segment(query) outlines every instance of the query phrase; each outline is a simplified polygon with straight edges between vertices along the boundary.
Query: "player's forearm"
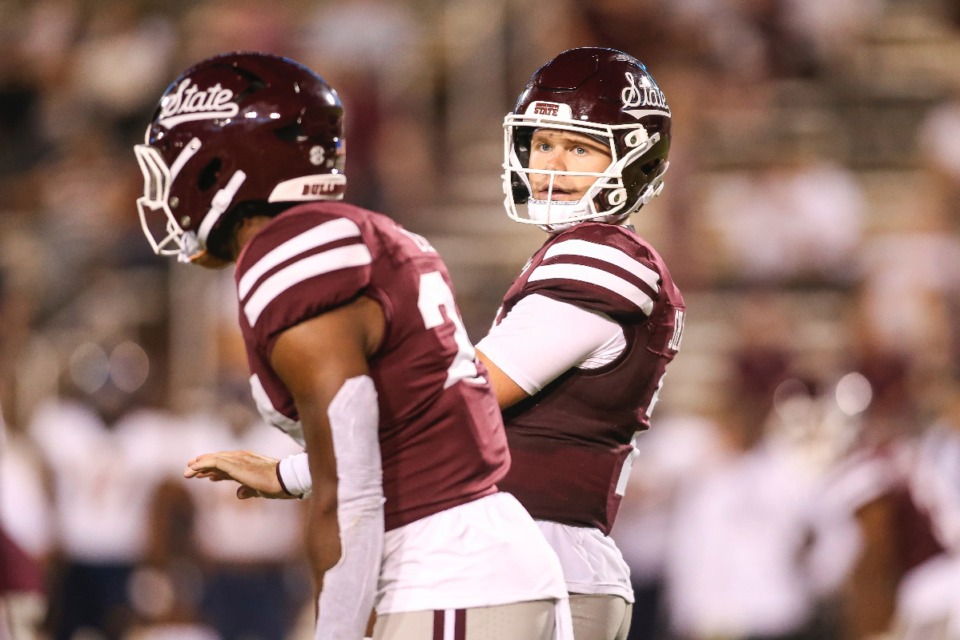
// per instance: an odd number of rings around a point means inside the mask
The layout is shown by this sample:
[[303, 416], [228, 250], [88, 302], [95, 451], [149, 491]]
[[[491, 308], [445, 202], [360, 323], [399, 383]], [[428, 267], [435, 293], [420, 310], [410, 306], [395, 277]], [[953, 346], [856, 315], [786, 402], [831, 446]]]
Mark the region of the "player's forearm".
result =
[[[359, 376], [345, 381], [326, 411], [335, 457], [336, 477], [319, 461], [309, 457], [314, 485], [311, 508], [312, 554], [316, 584], [321, 588], [318, 601], [317, 640], [363, 637], [376, 593], [384, 536], [384, 501], [378, 431], [377, 397], [372, 380], [367, 376]], [[330, 530], [338, 532], [338, 540], [331, 540]]]
[[[319, 535], [312, 554], [315, 581], [319, 588], [316, 640], [337, 640], [341, 638], [361, 638], [365, 636], [376, 593], [383, 543], [384, 518], [381, 498], [369, 495], [359, 499], [338, 502], [336, 523], [330, 523], [326, 517], [320, 518], [310, 524], [314, 532], [319, 534], [319, 528], [339, 531], [339, 540], [333, 541], [327, 536]], [[336, 560], [330, 551], [337, 549]]]
[[314, 591], [314, 603], [318, 601], [323, 585], [326, 572], [338, 563], [342, 553], [340, 532], [336, 508], [336, 501], [324, 500], [322, 496], [312, 496], [307, 516], [307, 528], [306, 549], [311, 570], [311, 574]]

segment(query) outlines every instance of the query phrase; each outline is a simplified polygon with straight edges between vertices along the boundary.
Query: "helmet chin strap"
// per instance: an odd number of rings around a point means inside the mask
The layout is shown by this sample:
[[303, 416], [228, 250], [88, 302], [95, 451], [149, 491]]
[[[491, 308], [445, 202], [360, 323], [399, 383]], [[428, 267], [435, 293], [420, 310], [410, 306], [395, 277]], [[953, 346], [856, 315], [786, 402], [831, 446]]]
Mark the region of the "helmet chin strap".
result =
[[542, 229], [551, 233], [560, 232], [582, 222], [590, 222], [619, 223], [630, 214], [624, 209], [623, 202], [618, 202], [611, 211], [599, 211], [595, 202], [597, 197], [605, 193], [609, 193], [612, 187], [606, 185], [604, 178], [598, 178], [579, 200], [572, 201], [552, 200], [554, 176], [551, 176], [547, 200], [529, 199], [526, 205], [528, 217]]
[[[529, 199], [526, 205], [528, 217], [542, 229], [549, 232], [554, 233], [564, 230], [582, 221], [581, 219], [587, 212], [588, 207], [584, 203], [585, 198], [577, 201], [558, 201]], [[559, 211], [561, 215], [553, 215]]]
[[200, 246], [205, 246], [209, 235], [215, 225], [229, 208], [232, 203], [237, 192], [246, 179], [245, 171], [237, 170], [224, 187], [217, 192], [212, 200], [210, 209], [198, 229], [197, 234], [197, 241]]

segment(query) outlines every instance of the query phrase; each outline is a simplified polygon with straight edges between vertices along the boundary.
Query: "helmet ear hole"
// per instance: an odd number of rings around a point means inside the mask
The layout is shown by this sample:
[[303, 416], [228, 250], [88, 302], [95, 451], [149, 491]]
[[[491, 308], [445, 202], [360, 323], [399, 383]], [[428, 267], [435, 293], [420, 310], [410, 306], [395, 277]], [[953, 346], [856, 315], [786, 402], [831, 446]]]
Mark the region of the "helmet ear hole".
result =
[[663, 161], [661, 158], [657, 158], [641, 166], [640, 168], [644, 175], [649, 176], [655, 174], [658, 168], [662, 165]]
[[529, 187], [518, 177], [515, 176], [511, 181], [512, 194], [513, 200], [516, 204], [523, 204], [529, 201], [531, 195]]
[[198, 176], [198, 187], [201, 191], [205, 191], [217, 184], [217, 180], [222, 166], [222, 161], [218, 158], [214, 158], [201, 170]]

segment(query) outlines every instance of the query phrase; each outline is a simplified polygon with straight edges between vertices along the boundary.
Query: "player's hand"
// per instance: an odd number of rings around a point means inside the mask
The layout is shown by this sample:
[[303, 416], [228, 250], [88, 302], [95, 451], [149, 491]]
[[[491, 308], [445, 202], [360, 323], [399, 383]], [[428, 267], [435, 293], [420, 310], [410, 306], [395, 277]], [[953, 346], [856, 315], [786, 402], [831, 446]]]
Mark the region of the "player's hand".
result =
[[232, 480], [240, 484], [237, 490], [237, 498], [242, 499], [261, 497], [279, 499], [289, 499], [294, 497], [282, 490], [277, 474], [277, 459], [248, 451], [236, 450], [203, 454], [189, 461], [184, 472], [184, 478], [207, 478], [214, 481]]

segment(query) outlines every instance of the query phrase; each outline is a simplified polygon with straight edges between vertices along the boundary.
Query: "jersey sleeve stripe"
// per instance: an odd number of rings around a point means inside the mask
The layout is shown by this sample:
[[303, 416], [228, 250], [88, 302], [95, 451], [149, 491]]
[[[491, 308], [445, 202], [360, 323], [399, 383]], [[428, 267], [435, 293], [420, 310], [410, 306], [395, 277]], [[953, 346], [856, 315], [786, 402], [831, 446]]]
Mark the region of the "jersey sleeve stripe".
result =
[[573, 280], [601, 287], [621, 296], [634, 304], [649, 316], [653, 309], [654, 302], [650, 296], [638, 287], [622, 278], [611, 273], [595, 267], [569, 263], [562, 264], [542, 265], [534, 269], [527, 282], [550, 280]]
[[251, 327], [253, 327], [263, 311], [271, 302], [291, 287], [310, 278], [341, 269], [371, 264], [373, 258], [365, 244], [351, 244], [312, 255], [289, 265], [267, 278], [244, 305], [244, 312]]
[[241, 278], [238, 286], [240, 299], [245, 298], [254, 287], [257, 281], [267, 272], [282, 263], [304, 252], [329, 243], [351, 237], [360, 236], [360, 229], [353, 221], [345, 218], [338, 218], [323, 223], [304, 232], [282, 243], [258, 260]]
[[637, 276], [650, 287], [656, 294], [659, 290], [660, 275], [654, 270], [616, 248], [578, 239], [572, 239], [559, 242], [548, 249], [544, 256], [543, 261], [559, 256], [579, 256], [591, 258], [617, 266]]

